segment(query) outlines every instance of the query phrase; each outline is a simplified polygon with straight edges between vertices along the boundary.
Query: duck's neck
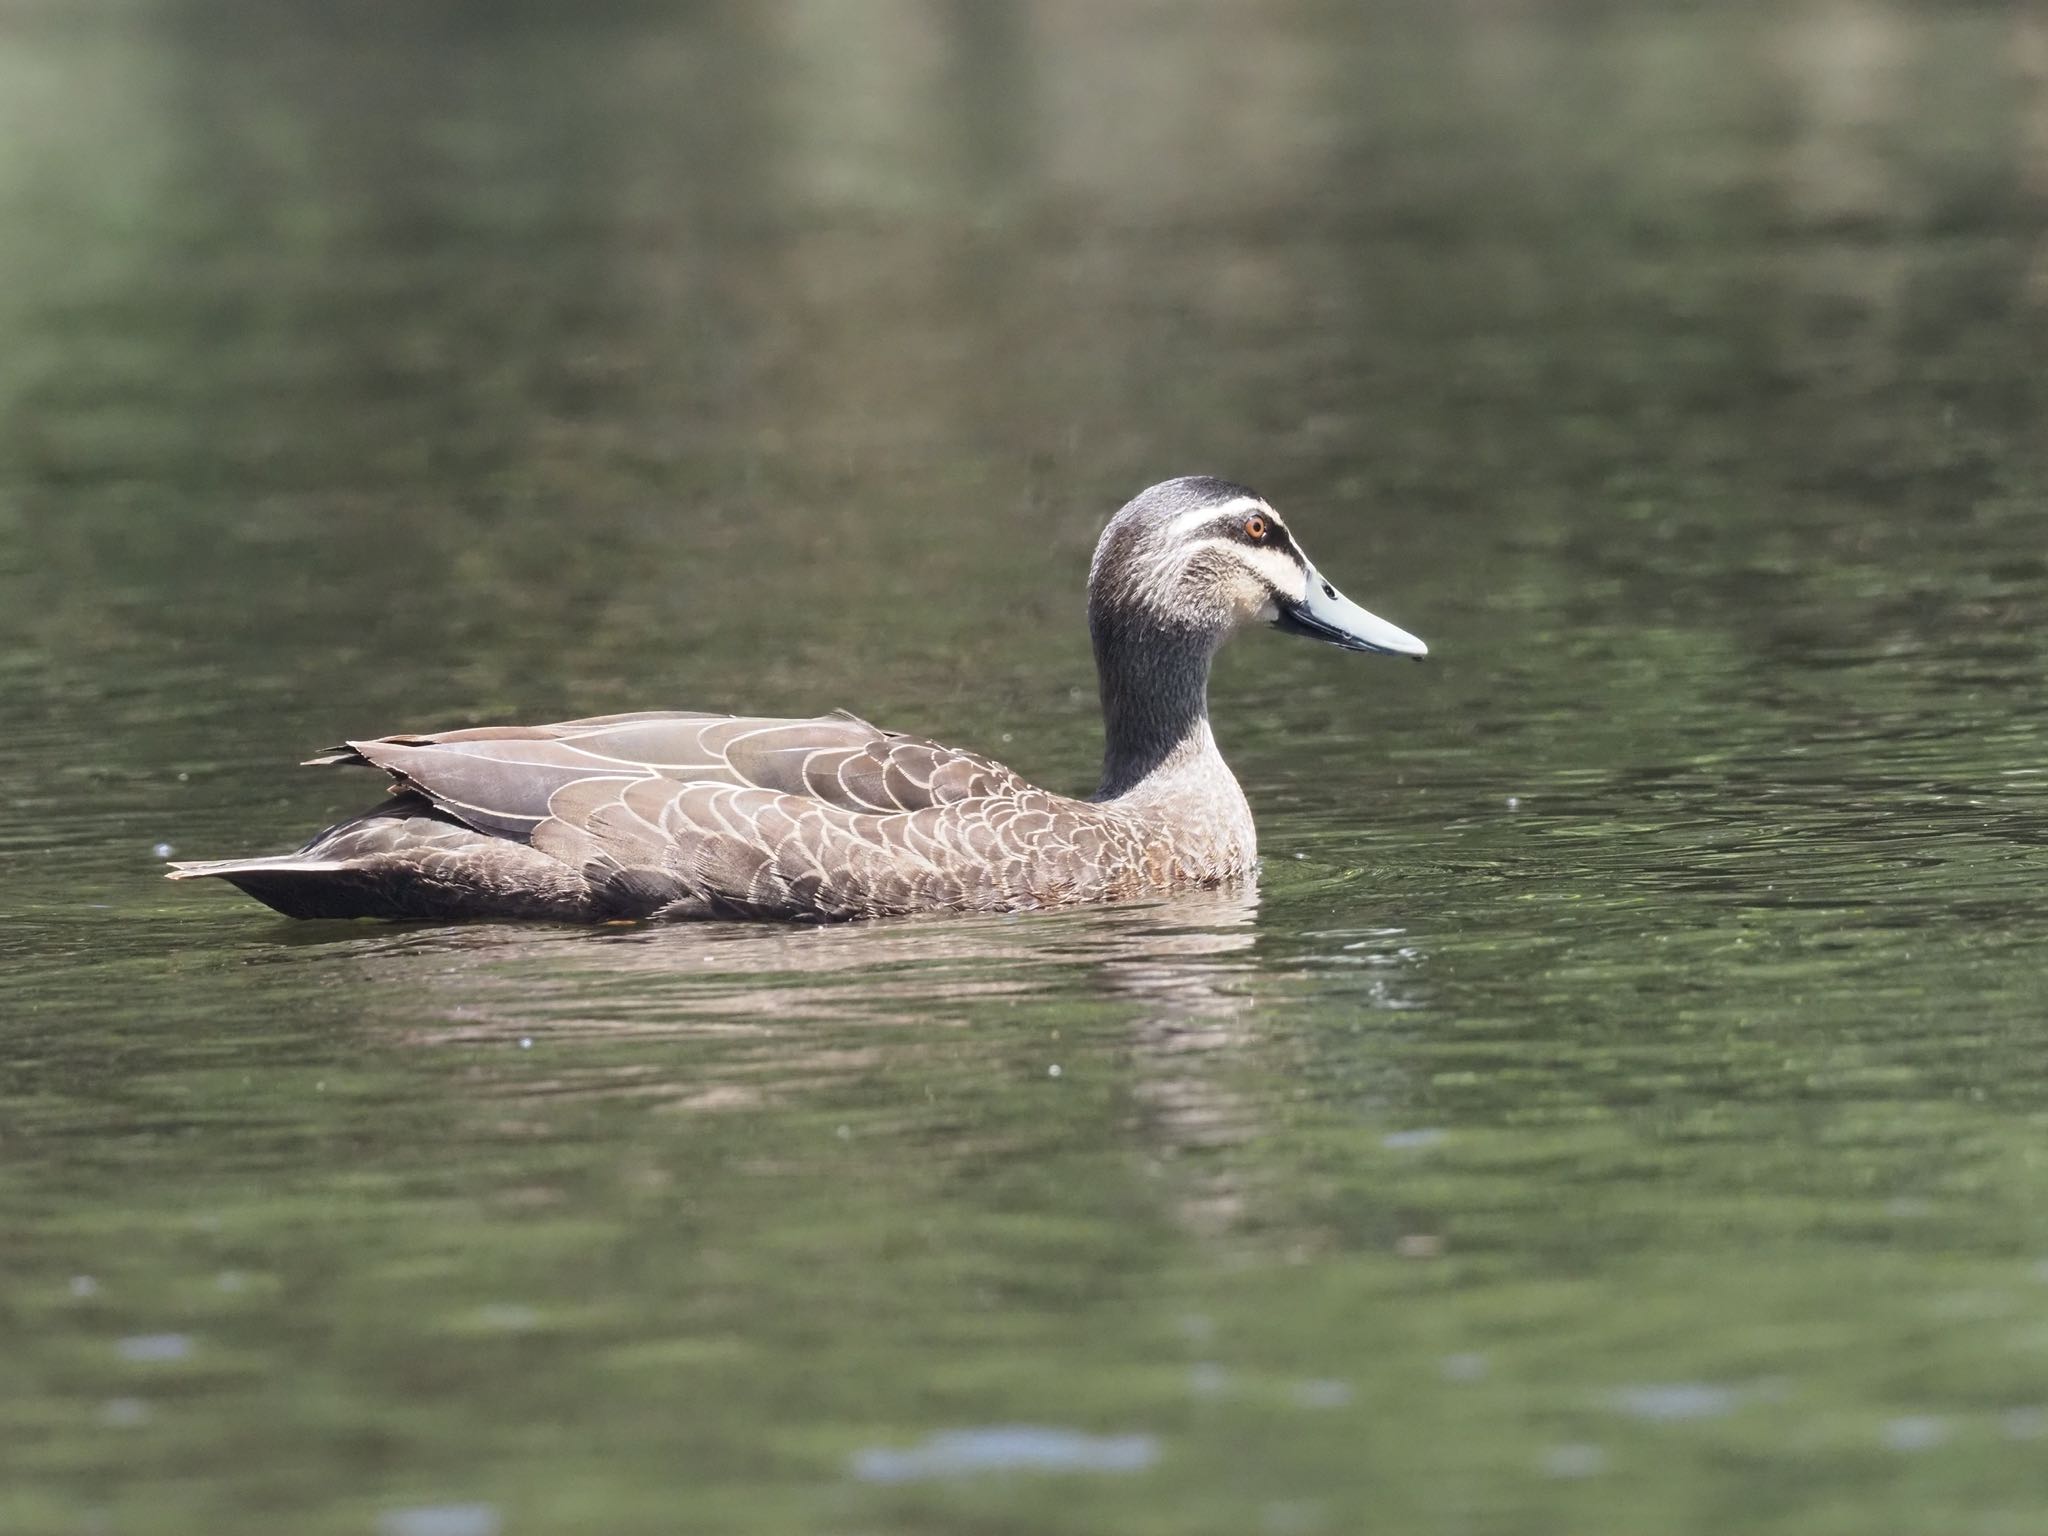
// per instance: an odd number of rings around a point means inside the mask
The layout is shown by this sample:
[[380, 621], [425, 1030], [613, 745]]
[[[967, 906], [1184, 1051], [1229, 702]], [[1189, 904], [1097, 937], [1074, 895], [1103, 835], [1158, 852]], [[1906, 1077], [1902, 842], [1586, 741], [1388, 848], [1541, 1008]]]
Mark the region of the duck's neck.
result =
[[1223, 636], [1213, 631], [1156, 619], [1090, 614], [1105, 729], [1105, 756], [1097, 800], [1118, 799], [1190, 780], [1218, 779], [1234, 793], [1236, 784], [1217, 750], [1209, 724], [1206, 693], [1211, 660]]

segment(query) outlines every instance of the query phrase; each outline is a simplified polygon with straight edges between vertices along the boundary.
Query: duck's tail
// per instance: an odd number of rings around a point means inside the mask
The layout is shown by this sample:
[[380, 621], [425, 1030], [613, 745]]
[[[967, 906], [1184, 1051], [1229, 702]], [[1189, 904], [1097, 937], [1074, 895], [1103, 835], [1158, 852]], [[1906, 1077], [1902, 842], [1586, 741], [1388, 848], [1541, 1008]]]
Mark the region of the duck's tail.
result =
[[385, 906], [359, 869], [342, 860], [311, 858], [299, 853], [220, 860], [175, 862], [165, 872], [170, 880], [217, 878], [226, 880], [246, 894], [288, 916], [300, 918], [386, 916]]
[[592, 889], [579, 871], [518, 841], [476, 830], [440, 812], [416, 794], [399, 794], [368, 813], [331, 826], [295, 851], [274, 855], [171, 863], [165, 874], [172, 880], [220, 878], [280, 913], [295, 918], [375, 918], [409, 920], [504, 917], [589, 921], [594, 912]]
[[245, 858], [199, 861], [173, 861], [168, 866], [165, 878], [173, 880], [213, 877], [229, 878], [242, 873], [293, 870], [312, 873], [331, 871], [345, 867], [339, 860], [308, 859], [288, 854]]

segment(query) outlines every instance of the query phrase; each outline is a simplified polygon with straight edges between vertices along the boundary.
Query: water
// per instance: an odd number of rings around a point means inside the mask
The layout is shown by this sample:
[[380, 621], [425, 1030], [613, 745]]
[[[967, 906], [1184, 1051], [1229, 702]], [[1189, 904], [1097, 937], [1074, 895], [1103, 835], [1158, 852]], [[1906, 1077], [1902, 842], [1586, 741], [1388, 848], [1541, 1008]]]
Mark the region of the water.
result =
[[[15, 9], [0, 49], [0, 1329], [0, 1530], [11, 1532], [853, 1532], [2034, 1533], [2047, 1517], [2048, 742], [2043, 303], [2048, 290], [2048, 40], [2003, 8], [1829, 0], [1774, 7], [985, 8], [940, 7], [350, 9], [115, 1]], [[986, 750], [1057, 786], [1089, 783], [1097, 741], [1078, 586], [1101, 518], [1148, 480], [1205, 469], [1269, 492], [1334, 581], [1435, 648], [1421, 668], [1250, 635], [1217, 675], [1217, 727], [1262, 823], [1259, 887], [1128, 909], [819, 931], [294, 927], [224, 890], [166, 886], [158, 861], [286, 845], [372, 792], [361, 777], [290, 766], [342, 735], [665, 705], [862, 714]]]

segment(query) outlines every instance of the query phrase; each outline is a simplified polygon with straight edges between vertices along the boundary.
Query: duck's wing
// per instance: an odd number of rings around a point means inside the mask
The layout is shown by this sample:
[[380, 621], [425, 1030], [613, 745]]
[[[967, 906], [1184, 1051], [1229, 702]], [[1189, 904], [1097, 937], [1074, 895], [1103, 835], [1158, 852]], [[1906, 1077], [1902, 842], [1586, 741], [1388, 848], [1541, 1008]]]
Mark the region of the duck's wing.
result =
[[768, 790], [848, 811], [881, 812], [916, 810], [1025, 788], [1014, 772], [977, 754], [886, 731], [847, 713], [804, 720], [658, 711], [607, 716], [536, 726], [489, 727], [351, 741], [309, 761], [316, 763], [370, 765], [392, 774], [395, 789], [414, 791], [469, 827], [525, 842], [546, 818], [556, 792], [575, 784], [609, 781], [621, 788], [641, 779]]

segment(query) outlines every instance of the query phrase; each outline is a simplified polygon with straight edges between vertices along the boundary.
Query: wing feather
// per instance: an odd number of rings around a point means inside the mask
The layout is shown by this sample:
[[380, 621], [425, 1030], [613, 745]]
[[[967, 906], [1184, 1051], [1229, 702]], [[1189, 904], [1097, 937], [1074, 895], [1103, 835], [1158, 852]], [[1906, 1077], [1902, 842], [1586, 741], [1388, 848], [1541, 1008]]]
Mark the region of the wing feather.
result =
[[417, 792], [446, 813], [476, 829], [526, 842], [551, 814], [551, 801], [561, 790], [587, 780], [652, 779], [756, 789], [804, 797], [845, 810], [867, 812], [913, 811], [1027, 787], [1016, 774], [982, 756], [887, 732], [849, 714], [797, 720], [679, 712], [642, 712], [531, 726], [485, 727], [353, 741], [311, 761], [371, 765], [389, 772], [400, 789]]

